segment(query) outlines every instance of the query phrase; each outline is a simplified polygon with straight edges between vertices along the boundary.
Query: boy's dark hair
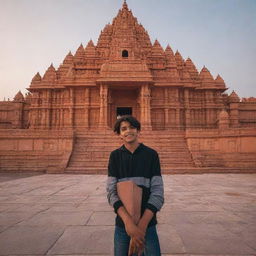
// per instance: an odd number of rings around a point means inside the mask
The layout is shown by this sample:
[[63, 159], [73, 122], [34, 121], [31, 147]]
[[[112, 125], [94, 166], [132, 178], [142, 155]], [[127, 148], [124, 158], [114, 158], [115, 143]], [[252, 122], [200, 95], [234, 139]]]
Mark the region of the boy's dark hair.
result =
[[130, 125], [137, 129], [139, 132], [141, 128], [141, 125], [139, 121], [134, 117], [130, 115], [125, 115], [123, 116], [118, 119], [117, 120], [114, 126], [114, 132], [118, 134], [120, 134], [120, 127], [122, 122], [125, 121], [129, 123], [130, 123]]

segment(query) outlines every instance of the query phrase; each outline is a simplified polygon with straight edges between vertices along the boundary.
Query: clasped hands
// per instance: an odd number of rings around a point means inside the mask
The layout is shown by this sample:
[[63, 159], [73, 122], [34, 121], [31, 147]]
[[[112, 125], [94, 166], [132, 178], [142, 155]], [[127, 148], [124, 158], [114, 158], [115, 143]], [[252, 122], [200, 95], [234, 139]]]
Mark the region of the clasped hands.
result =
[[137, 226], [131, 219], [126, 223], [125, 228], [127, 233], [131, 238], [129, 247], [129, 251], [128, 256], [130, 256], [134, 254], [137, 254], [138, 256], [142, 255], [144, 248], [145, 242], [145, 238], [146, 230], [147, 226], [141, 221], [140, 220]]

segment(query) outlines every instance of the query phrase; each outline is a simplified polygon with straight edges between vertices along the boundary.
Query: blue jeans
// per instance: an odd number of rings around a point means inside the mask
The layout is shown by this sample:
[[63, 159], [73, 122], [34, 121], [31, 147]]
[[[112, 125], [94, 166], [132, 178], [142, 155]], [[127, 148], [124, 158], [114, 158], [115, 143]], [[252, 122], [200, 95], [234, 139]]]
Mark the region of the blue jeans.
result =
[[[156, 228], [156, 226], [152, 226], [147, 229], [145, 239], [145, 247], [144, 252], [141, 256], [160, 256], [161, 254], [160, 250], [160, 246]], [[117, 226], [115, 227], [114, 240], [114, 256], [127, 256], [128, 254], [130, 239], [124, 228], [122, 228]]]

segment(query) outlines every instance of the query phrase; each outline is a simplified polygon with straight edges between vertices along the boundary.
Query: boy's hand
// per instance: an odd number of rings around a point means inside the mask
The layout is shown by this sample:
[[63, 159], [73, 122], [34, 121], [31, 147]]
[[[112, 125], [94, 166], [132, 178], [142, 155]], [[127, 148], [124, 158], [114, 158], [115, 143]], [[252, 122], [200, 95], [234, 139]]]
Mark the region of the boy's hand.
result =
[[133, 242], [137, 249], [138, 248], [144, 246], [145, 238], [145, 232], [143, 232], [140, 228], [136, 226], [132, 220], [127, 220], [129, 221], [125, 222], [125, 227], [127, 234], [131, 237]]
[[147, 226], [148, 225], [144, 222], [143, 222], [140, 220], [137, 226], [138, 226], [139, 229], [145, 234], [146, 234]]
[[141, 256], [144, 250], [144, 246], [145, 245], [141, 246], [138, 247], [135, 243], [133, 238], [131, 238], [129, 246], [129, 249], [128, 256], [132, 256], [134, 254], [138, 254], [136, 255]]

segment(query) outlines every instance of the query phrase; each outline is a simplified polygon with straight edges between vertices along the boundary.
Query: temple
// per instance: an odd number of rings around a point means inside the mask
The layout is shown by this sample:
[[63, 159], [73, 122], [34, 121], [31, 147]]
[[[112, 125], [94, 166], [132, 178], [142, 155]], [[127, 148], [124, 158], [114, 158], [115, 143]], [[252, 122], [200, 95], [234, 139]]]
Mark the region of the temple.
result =
[[0, 169], [5, 170], [25, 170], [29, 169], [53, 172], [106, 172], [106, 165], [109, 152], [121, 143], [112, 136], [111, 128], [119, 116], [130, 114], [138, 118], [142, 125], [142, 140], [159, 150], [163, 168], [167, 172], [175, 171], [202, 170], [211, 171], [220, 167], [228, 169], [249, 170], [256, 166], [256, 98], [241, 99], [234, 91], [229, 95], [224, 92], [228, 89], [220, 75], [214, 78], [205, 66], [199, 72], [190, 57], [185, 60], [177, 50], [175, 54], [169, 44], [164, 50], [157, 40], [152, 43], [147, 32], [133, 15], [125, 0], [123, 5], [111, 24], [107, 24], [100, 34], [96, 45], [91, 39], [85, 47], [81, 44], [73, 55], [70, 51], [57, 69], [51, 64], [42, 77], [38, 72], [33, 78], [25, 96], [19, 91], [12, 101], [4, 101], [0, 103]]

